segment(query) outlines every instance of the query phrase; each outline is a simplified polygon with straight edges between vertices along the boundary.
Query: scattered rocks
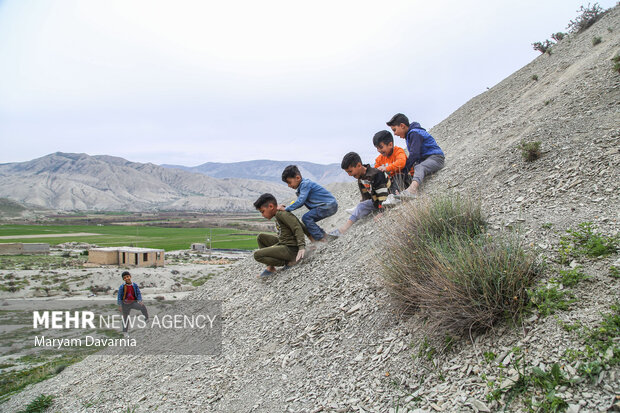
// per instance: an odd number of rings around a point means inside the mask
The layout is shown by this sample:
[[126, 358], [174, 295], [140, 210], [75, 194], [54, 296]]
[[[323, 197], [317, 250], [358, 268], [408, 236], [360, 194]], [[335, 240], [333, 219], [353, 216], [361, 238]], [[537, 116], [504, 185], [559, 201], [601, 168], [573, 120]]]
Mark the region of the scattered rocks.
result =
[[[190, 298], [222, 300], [225, 315], [223, 351], [218, 357], [170, 356], [121, 357], [112, 363], [104, 356], [94, 356], [65, 369], [59, 376], [31, 386], [0, 406], [4, 411], [15, 411], [41, 393], [58, 395], [53, 407], [69, 412], [84, 411], [85, 402], [97, 399], [97, 411], [124, 410], [135, 407], [137, 411], [242, 411], [343, 412], [430, 411], [487, 412], [504, 410], [502, 402], [489, 402], [490, 382], [504, 391], [518, 380], [521, 360], [512, 349], [521, 348], [529, 365], [547, 369], [556, 361], [570, 378], [577, 378], [579, 366], [563, 359], [566, 349], [585, 349], [578, 335], [563, 330], [559, 322], [594, 326], [618, 296], [618, 283], [606, 276], [610, 264], [620, 266], [617, 256], [594, 262], [574, 262], [593, 278], [577, 291], [579, 299], [574, 310], [543, 318], [533, 315], [524, 320], [522, 328], [514, 329], [499, 326], [485, 334], [457, 339], [451, 352], [434, 354], [432, 363], [416, 355], [425, 336], [422, 316], [400, 317], [377, 275], [377, 236], [382, 228], [373, 219], [355, 224], [346, 235], [322, 247], [300, 264], [263, 282], [254, 279], [261, 267], [250, 258], [204, 283]], [[480, 199], [493, 234], [503, 229], [519, 232], [530, 247], [539, 246], [546, 256], [552, 258], [561, 235], [581, 222], [592, 221], [608, 234], [620, 232], [620, 162], [617, 108], [619, 81], [605, 56], [612, 54], [620, 32], [620, 8], [616, 7], [583, 35], [559, 43], [551, 56], [543, 55], [485, 93], [474, 98], [431, 131], [447, 154], [447, 168], [429, 179], [425, 189], [430, 195], [451, 190]], [[610, 399], [620, 392], [617, 381], [620, 371], [614, 367], [601, 376], [599, 384], [580, 379], [572, 386], [556, 389], [569, 405], [569, 412], [605, 410], [619, 401]], [[347, 219], [346, 208], [353, 207], [360, 199], [354, 182], [335, 191], [340, 203], [339, 213], [320, 224], [328, 230]], [[521, 140], [541, 140], [544, 156], [531, 164], [522, 160], [517, 146]], [[611, 39], [592, 49], [591, 37], [598, 33]], [[546, 82], [528, 81], [535, 72]]]

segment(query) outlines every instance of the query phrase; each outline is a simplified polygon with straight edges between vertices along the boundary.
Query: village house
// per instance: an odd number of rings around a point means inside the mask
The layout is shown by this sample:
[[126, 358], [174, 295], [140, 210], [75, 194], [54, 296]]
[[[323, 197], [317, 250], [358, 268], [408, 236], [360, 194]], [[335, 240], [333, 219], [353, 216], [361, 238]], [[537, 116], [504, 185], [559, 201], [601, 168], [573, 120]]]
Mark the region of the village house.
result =
[[130, 247], [103, 247], [101, 248], [93, 248], [89, 249], [88, 263], [106, 265], [133, 266], [137, 267], [164, 266], [164, 249], [157, 249]]
[[50, 248], [49, 244], [45, 243], [0, 243], [0, 255], [20, 255], [43, 254], [50, 254]]

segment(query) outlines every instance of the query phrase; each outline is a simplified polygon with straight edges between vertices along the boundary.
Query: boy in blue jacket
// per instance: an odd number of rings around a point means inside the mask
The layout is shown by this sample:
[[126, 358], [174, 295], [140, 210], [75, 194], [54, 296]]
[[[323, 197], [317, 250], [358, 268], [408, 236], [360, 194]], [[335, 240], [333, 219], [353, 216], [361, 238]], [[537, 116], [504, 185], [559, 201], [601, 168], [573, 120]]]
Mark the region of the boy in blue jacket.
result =
[[395, 135], [405, 139], [409, 153], [405, 169], [411, 173], [413, 167], [413, 172], [412, 183], [406, 190], [411, 194], [416, 194], [425, 176], [436, 172], [444, 167], [445, 157], [443, 152], [434, 139], [418, 122], [409, 123], [408, 117], [401, 113], [396, 113], [387, 123]]
[[291, 212], [305, 205], [309, 211], [302, 216], [302, 221], [309, 233], [311, 242], [322, 241], [326, 241], [325, 235], [325, 231], [315, 223], [337, 213], [338, 205], [336, 200], [330, 192], [320, 185], [308, 179], [302, 178], [300, 171], [296, 165], [288, 165], [282, 173], [282, 181], [287, 183], [289, 187], [296, 190], [297, 200], [289, 206], [279, 205], [278, 210]]
[[146, 307], [142, 302], [142, 298], [140, 290], [136, 283], [132, 283], [130, 274], [127, 270], [122, 273], [122, 278], [124, 282], [118, 289], [117, 302], [119, 309], [122, 314], [123, 324], [123, 333], [127, 334], [128, 324], [128, 317], [131, 310], [132, 309], [140, 310], [147, 321], [149, 317]]

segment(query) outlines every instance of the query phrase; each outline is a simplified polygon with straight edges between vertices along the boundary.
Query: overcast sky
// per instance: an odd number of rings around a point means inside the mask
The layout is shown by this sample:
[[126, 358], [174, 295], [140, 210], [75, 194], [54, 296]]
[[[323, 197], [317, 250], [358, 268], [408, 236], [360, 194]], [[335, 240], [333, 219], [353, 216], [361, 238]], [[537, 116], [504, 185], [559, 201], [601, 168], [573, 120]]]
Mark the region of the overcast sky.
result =
[[[395, 112], [403, 112], [429, 129], [471, 98], [485, 91], [539, 55], [530, 45], [566, 28], [584, 0], [526, 0], [340, 1], [261, 1], [55, 0], [0, 0], [0, 163], [26, 161], [57, 151], [115, 155], [134, 161], [194, 166], [208, 161], [229, 162], [255, 159], [303, 160], [321, 163], [339, 162], [347, 151], [358, 151], [367, 163], [377, 155], [370, 139]], [[598, 1], [603, 8], [613, 7], [616, 0]]]

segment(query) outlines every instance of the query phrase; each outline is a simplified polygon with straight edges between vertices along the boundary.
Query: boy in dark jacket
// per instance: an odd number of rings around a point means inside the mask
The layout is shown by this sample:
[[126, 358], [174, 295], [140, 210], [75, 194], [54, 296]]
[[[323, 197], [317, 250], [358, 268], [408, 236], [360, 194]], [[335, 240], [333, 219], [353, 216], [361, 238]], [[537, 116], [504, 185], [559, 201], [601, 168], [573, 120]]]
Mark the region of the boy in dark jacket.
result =
[[136, 283], [132, 283], [130, 273], [127, 271], [123, 271], [122, 276], [124, 283], [119, 287], [117, 297], [117, 303], [119, 307], [119, 311], [122, 313], [123, 325], [123, 333], [127, 333], [128, 327], [128, 317], [131, 310], [132, 309], [140, 310], [147, 321], [149, 317], [146, 307], [142, 302], [141, 291]]
[[282, 181], [286, 183], [291, 188], [296, 190], [297, 200], [289, 206], [279, 205], [277, 210], [291, 212], [303, 206], [307, 207], [309, 211], [304, 214], [301, 220], [310, 234], [310, 241], [326, 241], [324, 230], [317, 225], [316, 222], [333, 215], [337, 212], [338, 206], [336, 199], [330, 192], [320, 185], [308, 179], [302, 177], [300, 172], [296, 165], [288, 165], [282, 173]]
[[433, 173], [443, 168], [445, 160], [444, 153], [430, 134], [416, 122], [410, 124], [408, 119], [403, 113], [396, 113], [386, 124], [391, 127], [394, 134], [399, 137], [405, 139], [409, 153], [405, 169], [407, 171], [413, 175], [411, 184], [406, 190], [411, 194], [416, 194], [425, 176]]
[[339, 236], [345, 233], [356, 221], [373, 212], [381, 213], [383, 209], [382, 203], [387, 199], [391, 182], [384, 172], [372, 167], [368, 164], [362, 164], [361, 158], [356, 152], [350, 152], [345, 155], [341, 164], [341, 168], [346, 171], [348, 175], [358, 179], [358, 184], [362, 198], [360, 203], [356, 207], [347, 222], [341, 227], [331, 232], [330, 235]]
[[278, 236], [260, 233], [257, 238], [259, 249], [254, 252], [254, 258], [259, 262], [267, 265], [267, 268], [258, 276], [262, 278], [266, 278], [274, 274], [276, 270], [275, 266], [285, 266], [285, 269], [302, 259], [305, 254], [305, 241], [304, 234], [309, 235], [305, 227], [294, 214], [287, 211], [279, 211], [276, 199], [272, 194], [266, 193], [258, 198], [253, 205], [261, 214], [265, 218], [269, 220], [275, 217], [275, 222], [278, 233]]

